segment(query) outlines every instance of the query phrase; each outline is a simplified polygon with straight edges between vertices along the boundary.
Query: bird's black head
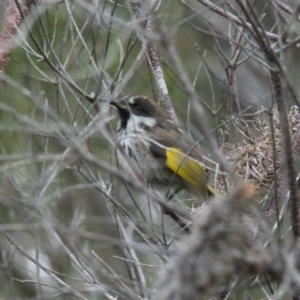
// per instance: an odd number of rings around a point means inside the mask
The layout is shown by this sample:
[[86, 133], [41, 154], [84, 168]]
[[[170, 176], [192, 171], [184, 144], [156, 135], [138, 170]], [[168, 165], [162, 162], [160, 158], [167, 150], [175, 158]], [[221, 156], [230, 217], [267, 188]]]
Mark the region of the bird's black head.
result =
[[129, 120], [133, 118], [136, 125], [141, 124], [151, 127], [156, 124], [159, 118], [167, 118], [167, 117], [159, 105], [146, 96], [138, 95], [127, 96], [119, 101], [111, 101], [110, 104], [115, 107], [116, 107], [119, 113], [120, 117], [120, 128], [126, 128]]

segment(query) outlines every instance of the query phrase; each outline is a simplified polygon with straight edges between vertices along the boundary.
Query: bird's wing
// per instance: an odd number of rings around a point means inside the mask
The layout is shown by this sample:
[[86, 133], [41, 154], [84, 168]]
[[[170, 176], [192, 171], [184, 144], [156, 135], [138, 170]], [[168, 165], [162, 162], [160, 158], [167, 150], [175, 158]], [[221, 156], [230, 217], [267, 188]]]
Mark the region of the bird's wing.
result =
[[151, 137], [150, 150], [155, 158], [161, 158], [167, 168], [183, 179], [187, 186], [199, 193], [204, 197], [207, 197], [207, 193], [217, 195], [213, 188], [207, 182], [208, 180], [206, 171], [201, 163], [202, 157], [200, 150], [195, 145], [189, 137], [178, 128], [176, 124], [172, 123], [165, 123], [164, 126], [153, 126], [149, 132]]

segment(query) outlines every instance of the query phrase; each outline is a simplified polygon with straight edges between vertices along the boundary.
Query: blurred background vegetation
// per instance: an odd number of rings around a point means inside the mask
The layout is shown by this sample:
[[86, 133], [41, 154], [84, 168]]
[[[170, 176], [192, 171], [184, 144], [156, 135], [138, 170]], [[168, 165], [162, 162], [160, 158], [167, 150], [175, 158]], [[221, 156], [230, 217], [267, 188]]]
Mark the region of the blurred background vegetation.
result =
[[[0, 88], [0, 208], [1, 223], [0, 244], [0, 298], [8, 299], [150, 299], [167, 260], [167, 251], [175, 240], [182, 238], [183, 234], [175, 223], [162, 213], [161, 208], [142, 192], [129, 187], [115, 174], [110, 174], [106, 164], [115, 166], [114, 147], [109, 126], [115, 131], [117, 119], [115, 113], [102, 104], [99, 111], [94, 107], [100, 97], [114, 97], [119, 99], [128, 94], [143, 94], [160, 101], [158, 85], [146, 52], [147, 41], [155, 46], [171, 100], [180, 124], [195, 141], [199, 141], [205, 154], [212, 159], [217, 159], [207, 145], [206, 133], [199, 124], [199, 111], [194, 109], [189, 92], [175, 66], [170, 47], [175, 50], [193, 87], [212, 137], [216, 139], [221, 149], [228, 144], [233, 147], [245, 139], [245, 123], [256, 137], [261, 132], [251, 124], [257, 113], [263, 109], [270, 111], [275, 107], [269, 71], [271, 67], [253, 33], [195, 0], [179, 1], [151, 1], [132, 1], [43, 1], [31, 3], [13, 39], [14, 43]], [[247, 19], [238, 2], [244, 3], [248, 11], [259, 18], [261, 28], [277, 36], [278, 40], [269, 40], [272, 49], [280, 49], [285, 40], [300, 37], [298, 15], [288, 13], [278, 6], [278, 1], [213, 1], [219, 8], [238, 16], [243, 20]], [[297, 45], [277, 54], [287, 79], [283, 86], [284, 100], [288, 107], [296, 104], [287, 86], [287, 81], [299, 100], [299, 50]], [[237, 292], [232, 299], [264, 299], [263, 289], [260, 285]], [[7, 0], [1, 3], [0, 14], [2, 30], [8, 15], [8, 7], [14, 3]], [[152, 24], [152, 32], [144, 31], [141, 6]], [[298, 1], [282, 1], [294, 12]], [[290, 235], [282, 244], [290, 246]], [[181, 193], [177, 200], [189, 197]], [[240, 51], [236, 62], [234, 55]], [[271, 202], [267, 196], [264, 201]]]

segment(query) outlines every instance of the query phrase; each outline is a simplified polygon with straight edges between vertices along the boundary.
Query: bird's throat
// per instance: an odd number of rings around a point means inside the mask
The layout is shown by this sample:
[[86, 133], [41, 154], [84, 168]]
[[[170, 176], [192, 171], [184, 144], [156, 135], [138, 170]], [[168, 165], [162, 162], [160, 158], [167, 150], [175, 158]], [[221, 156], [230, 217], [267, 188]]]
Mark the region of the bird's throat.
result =
[[120, 119], [118, 127], [118, 131], [126, 129], [127, 127], [130, 116], [130, 113], [127, 111], [123, 110], [119, 110]]

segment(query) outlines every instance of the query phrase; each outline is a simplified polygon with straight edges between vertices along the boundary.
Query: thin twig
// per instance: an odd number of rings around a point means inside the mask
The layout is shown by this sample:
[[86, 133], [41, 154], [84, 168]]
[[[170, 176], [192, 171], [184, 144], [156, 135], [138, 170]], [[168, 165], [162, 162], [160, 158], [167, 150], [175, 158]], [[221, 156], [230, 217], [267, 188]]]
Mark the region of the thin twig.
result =
[[34, 258], [23, 249], [19, 244], [15, 242], [11, 236], [2, 228], [2, 224], [0, 224], [0, 228], [4, 235], [11, 245], [11, 247], [13, 247], [23, 256], [36, 265], [52, 278], [58, 282], [61, 286], [65, 288], [67, 292], [79, 298], [80, 299], [87, 299], [66, 283], [57, 276], [47, 268], [42, 265]]
[[[212, 11], [237, 24], [247, 29], [253, 30], [253, 26], [250, 23], [243, 20], [237, 16], [216, 5], [210, 1], [208, 0], [195, 0], [207, 7]], [[259, 32], [265, 34], [270, 40], [275, 41], [279, 41], [281, 37], [278, 35], [264, 30], [260, 28], [256, 28]], [[298, 42], [298, 44], [294, 46], [299, 49], [300, 49], [300, 45]]]

